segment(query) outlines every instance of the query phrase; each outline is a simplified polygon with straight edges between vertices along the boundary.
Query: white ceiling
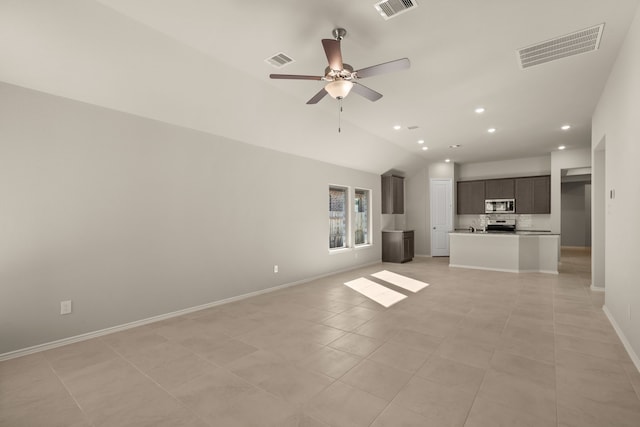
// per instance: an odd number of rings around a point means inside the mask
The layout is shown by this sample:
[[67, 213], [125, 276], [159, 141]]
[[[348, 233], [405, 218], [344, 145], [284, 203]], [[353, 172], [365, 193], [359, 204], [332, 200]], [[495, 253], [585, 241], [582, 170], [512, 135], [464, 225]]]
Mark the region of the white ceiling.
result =
[[[376, 173], [398, 168], [409, 172], [426, 163], [450, 159], [462, 163], [546, 155], [561, 144], [570, 149], [590, 146], [591, 117], [639, 0], [484, 0], [415, 0], [420, 6], [385, 22], [377, 13], [373, 1], [313, 0], [247, 0], [240, 2], [201, 0], [0, 0], [0, 80], [5, 82], [274, 149]], [[319, 81], [269, 80], [269, 73], [322, 75], [327, 64], [320, 40], [329, 37], [333, 28], [344, 27], [349, 32], [342, 42], [343, 60], [358, 69], [407, 56], [411, 61], [411, 69], [364, 80], [364, 84], [385, 96], [373, 103], [353, 93], [344, 100], [340, 134], [338, 130], [338, 102], [326, 96], [317, 106], [304, 104], [323, 86]], [[605, 22], [600, 50], [520, 70], [515, 50]], [[282, 51], [297, 61], [278, 70], [263, 60]], [[421, 151], [418, 140], [423, 138], [430, 150]], [[473, 113], [477, 105], [487, 108], [483, 115]], [[573, 127], [568, 132], [559, 129], [566, 122]], [[485, 132], [490, 126], [498, 129], [493, 135]], [[449, 149], [452, 144], [461, 144], [461, 149]], [[403, 127], [398, 131], [391, 129], [396, 123]]]

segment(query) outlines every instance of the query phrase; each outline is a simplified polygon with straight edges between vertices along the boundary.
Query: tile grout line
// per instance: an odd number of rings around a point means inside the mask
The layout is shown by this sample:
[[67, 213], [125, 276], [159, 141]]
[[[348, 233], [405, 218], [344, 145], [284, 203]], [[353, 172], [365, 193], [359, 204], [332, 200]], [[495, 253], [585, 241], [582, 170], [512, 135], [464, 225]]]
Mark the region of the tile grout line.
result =
[[43, 356], [48, 366], [62, 385], [69, 396], [81, 412], [86, 420], [92, 425], [90, 426], [96, 427], [91, 417], [88, 416], [88, 415], [82, 406], [77, 400], [75, 396], [71, 392], [68, 387], [66, 383], [53, 366], [51, 362], [47, 356], [43, 352]]

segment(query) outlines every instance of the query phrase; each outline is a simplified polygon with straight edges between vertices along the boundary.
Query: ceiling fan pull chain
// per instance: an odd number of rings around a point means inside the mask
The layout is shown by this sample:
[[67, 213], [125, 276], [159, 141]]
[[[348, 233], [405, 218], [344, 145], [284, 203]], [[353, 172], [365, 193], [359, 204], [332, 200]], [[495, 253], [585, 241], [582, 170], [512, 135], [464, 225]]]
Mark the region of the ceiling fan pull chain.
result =
[[339, 105], [338, 114], [338, 133], [341, 133], [341, 122], [342, 104], [342, 98], [338, 99], [338, 107]]

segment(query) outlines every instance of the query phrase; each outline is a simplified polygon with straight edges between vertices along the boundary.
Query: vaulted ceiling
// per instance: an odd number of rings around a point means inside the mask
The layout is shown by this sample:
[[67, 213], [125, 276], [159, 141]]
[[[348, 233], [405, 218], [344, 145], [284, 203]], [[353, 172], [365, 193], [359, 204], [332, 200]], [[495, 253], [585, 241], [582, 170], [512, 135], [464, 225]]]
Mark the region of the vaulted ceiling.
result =
[[[411, 171], [427, 163], [449, 158], [460, 163], [547, 155], [561, 144], [570, 149], [590, 146], [591, 116], [638, 4], [639, 0], [544, 0], [532, 1], [496, 0], [412, 0], [418, 6], [385, 21], [374, 8], [375, 1], [247, 0], [241, 3], [204, 0], [15, 0], [0, 0], [0, 81], [303, 156], [376, 173], [392, 169]], [[302, 80], [270, 80], [269, 73], [323, 75], [327, 62], [321, 43], [337, 26], [348, 30], [342, 44], [343, 61], [358, 69], [407, 56], [412, 68], [360, 81], [385, 96], [374, 103], [353, 92], [342, 101], [343, 113], [339, 114], [339, 102], [327, 96], [315, 106], [305, 103], [322, 88], [322, 82]], [[517, 54], [518, 49], [605, 23], [598, 50], [521, 69]], [[278, 69], [267, 63], [265, 59], [282, 51], [296, 61]], [[481, 115], [473, 112], [478, 106], [486, 109]], [[567, 123], [572, 129], [560, 130]]]

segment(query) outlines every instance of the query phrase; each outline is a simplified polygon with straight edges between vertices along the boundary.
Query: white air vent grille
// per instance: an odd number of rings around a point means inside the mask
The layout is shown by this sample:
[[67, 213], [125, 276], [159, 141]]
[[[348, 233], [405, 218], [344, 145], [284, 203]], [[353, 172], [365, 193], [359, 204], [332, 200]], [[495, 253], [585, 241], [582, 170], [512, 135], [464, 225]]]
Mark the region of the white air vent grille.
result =
[[407, 11], [413, 9], [418, 6], [417, 2], [414, 0], [385, 0], [375, 4], [374, 7], [385, 20], [387, 20]]
[[559, 59], [579, 54], [590, 52], [598, 49], [600, 42], [605, 23], [585, 29], [518, 50], [517, 52], [521, 68], [524, 69]]
[[280, 68], [290, 63], [295, 62], [292, 58], [284, 53], [280, 52], [264, 60], [268, 63], [273, 66], [277, 68]]

